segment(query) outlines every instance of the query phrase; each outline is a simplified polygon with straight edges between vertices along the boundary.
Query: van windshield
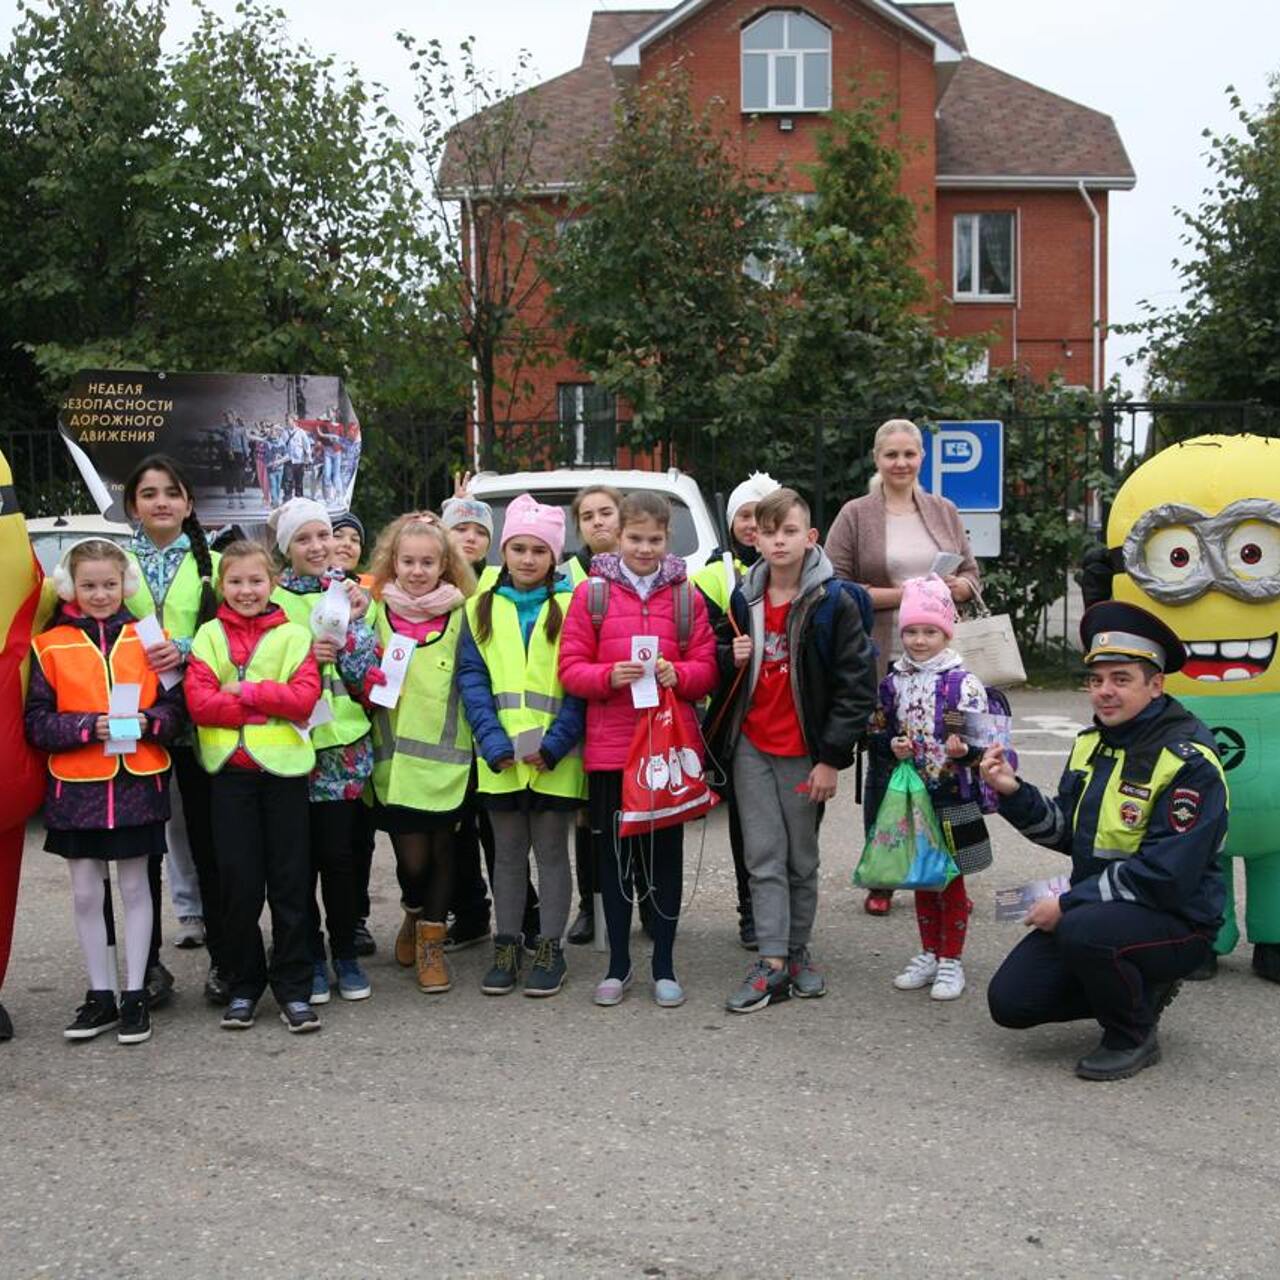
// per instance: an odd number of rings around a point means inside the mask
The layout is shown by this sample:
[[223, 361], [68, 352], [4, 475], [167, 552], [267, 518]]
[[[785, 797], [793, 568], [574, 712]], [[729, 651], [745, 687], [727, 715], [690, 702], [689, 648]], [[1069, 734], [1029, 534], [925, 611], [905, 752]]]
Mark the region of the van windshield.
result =
[[[670, 552], [680, 556], [689, 556], [698, 550], [698, 539], [692, 515], [684, 503], [669, 493], [664, 493], [672, 509], [672, 519], [670, 531]], [[565, 557], [579, 550], [582, 544], [568, 510], [578, 490], [537, 490], [532, 494], [541, 504], [559, 506], [564, 510], [566, 526]], [[506, 506], [518, 493], [496, 494], [484, 494], [482, 499], [492, 507], [494, 519], [494, 535], [488, 558], [490, 563], [498, 563]]]

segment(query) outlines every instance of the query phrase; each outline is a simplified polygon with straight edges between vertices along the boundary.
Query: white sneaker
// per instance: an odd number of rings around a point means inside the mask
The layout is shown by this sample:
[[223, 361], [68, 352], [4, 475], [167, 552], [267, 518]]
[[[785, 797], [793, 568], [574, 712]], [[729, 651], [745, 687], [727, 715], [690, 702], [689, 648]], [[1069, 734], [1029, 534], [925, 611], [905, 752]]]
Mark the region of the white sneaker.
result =
[[937, 975], [930, 993], [932, 1000], [952, 1000], [958, 998], [965, 989], [965, 977], [961, 961], [957, 958], [953, 959], [944, 958], [937, 963]]
[[923, 952], [912, 959], [903, 971], [893, 979], [893, 985], [899, 990], [917, 990], [931, 984], [938, 973], [939, 965], [935, 953]]

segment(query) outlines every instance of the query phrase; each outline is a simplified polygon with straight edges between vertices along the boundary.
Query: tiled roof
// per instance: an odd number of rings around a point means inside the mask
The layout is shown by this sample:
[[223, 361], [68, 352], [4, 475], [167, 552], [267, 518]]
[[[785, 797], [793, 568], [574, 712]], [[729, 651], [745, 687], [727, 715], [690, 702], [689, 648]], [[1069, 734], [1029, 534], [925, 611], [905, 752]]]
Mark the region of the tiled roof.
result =
[[955, 4], [951, 3], [920, 3], [916, 4], [900, 4], [898, 7], [936, 32], [951, 44], [963, 51], [967, 51], [967, 46]]
[[938, 178], [963, 176], [1020, 177], [1103, 177], [1132, 182], [1134, 171], [1112, 118], [971, 58], [967, 58], [957, 67], [940, 103], [937, 127]]
[[[555, 188], [571, 182], [589, 148], [603, 144], [612, 133], [613, 109], [617, 91], [608, 56], [652, 24], [664, 10], [647, 9], [593, 12], [581, 66], [519, 94], [519, 101], [542, 126], [532, 149], [530, 186]], [[447, 147], [441, 166], [441, 185], [447, 190], [463, 187], [465, 174], [456, 146]], [[458, 125], [457, 134], [482, 125], [486, 112], [482, 112]]]

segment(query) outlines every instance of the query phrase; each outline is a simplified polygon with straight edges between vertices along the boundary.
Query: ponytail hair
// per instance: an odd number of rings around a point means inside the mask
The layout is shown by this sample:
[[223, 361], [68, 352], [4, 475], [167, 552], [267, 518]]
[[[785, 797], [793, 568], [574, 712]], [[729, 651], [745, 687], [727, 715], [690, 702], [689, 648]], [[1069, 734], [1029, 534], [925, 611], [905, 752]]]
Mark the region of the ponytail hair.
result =
[[[479, 596], [476, 606], [474, 637], [478, 644], [486, 644], [492, 636], [492, 617], [493, 601], [499, 587], [510, 582], [509, 571], [503, 566], [493, 586]], [[557, 598], [556, 583], [558, 568], [553, 562], [543, 583], [547, 593], [547, 613], [544, 624], [544, 634], [548, 642], [554, 646], [562, 627], [564, 615]]]

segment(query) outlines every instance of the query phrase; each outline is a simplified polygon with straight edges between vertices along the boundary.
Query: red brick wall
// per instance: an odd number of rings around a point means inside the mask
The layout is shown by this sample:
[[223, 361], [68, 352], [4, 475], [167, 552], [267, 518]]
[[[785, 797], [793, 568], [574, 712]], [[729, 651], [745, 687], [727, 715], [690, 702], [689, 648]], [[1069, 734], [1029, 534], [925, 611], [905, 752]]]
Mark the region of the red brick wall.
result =
[[[938, 198], [937, 233], [940, 282], [948, 299], [953, 288], [953, 234], [955, 214], [967, 212], [1014, 212], [1020, 220], [1020, 304], [954, 301], [943, 328], [955, 335], [973, 335], [993, 330], [999, 335], [991, 350], [993, 367], [1015, 364], [1014, 342], [1016, 333], [1016, 362], [1037, 380], [1059, 371], [1070, 384], [1092, 386], [1092, 217], [1077, 191], [942, 191]], [[1103, 256], [1102, 322], [1106, 323], [1107, 192], [1090, 193], [1101, 217]], [[1105, 347], [1103, 343], [1103, 368], [1105, 381]]]

